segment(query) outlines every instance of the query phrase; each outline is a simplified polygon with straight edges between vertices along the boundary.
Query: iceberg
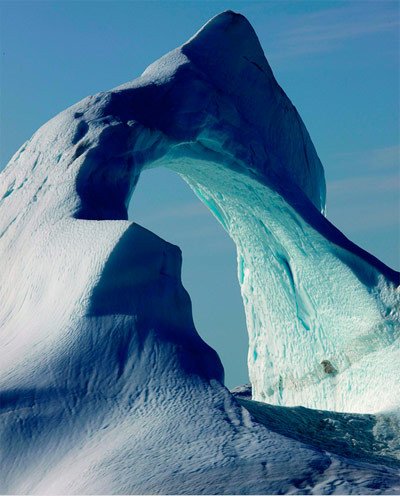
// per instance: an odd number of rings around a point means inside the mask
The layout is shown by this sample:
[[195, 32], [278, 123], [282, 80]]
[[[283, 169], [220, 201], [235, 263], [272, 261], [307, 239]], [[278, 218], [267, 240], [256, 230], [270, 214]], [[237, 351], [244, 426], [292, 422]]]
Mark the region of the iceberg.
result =
[[1, 175], [0, 194], [1, 407], [0, 428], [2, 439], [1, 492], [24, 494], [128, 494], [367, 493], [400, 491], [398, 466], [341, 456], [294, 435], [285, 426], [275, 431], [252, 416], [223, 385], [223, 367], [216, 352], [200, 338], [193, 323], [190, 299], [180, 280], [181, 250], [127, 218], [127, 205], [134, 200], [135, 186], [143, 169], [162, 166], [178, 172], [236, 242], [239, 277], [249, 333], [249, 369], [254, 399], [280, 408], [301, 405], [304, 418], [315, 419], [306, 408], [370, 415], [398, 411], [399, 357], [399, 274], [348, 240], [325, 217], [325, 184], [323, 168], [300, 116], [275, 79], [254, 31], [244, 16], [228, 11], [213, 18], [190, 40], [149, 66], [137, 80], [84, 99], [47, 122], [19, 149]]

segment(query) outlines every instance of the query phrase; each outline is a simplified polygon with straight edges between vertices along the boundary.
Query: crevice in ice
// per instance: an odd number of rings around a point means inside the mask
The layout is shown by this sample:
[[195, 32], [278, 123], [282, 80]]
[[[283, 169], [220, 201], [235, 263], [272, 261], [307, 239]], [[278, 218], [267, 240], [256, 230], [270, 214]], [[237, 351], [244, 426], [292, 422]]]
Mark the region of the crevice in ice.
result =
[[[81, 141], [88, 131], [89, 130], [89, 126], [86, 121], [82, 120], [82, 122], [81, 120], [76, 128], [76, 130], [74, 136], [72, 140], [72, 144], [74, 145]], [[76, 156], [80, 156], [78, 155], [76, 154]]]
[[266, 74], [264, 69], [256, 62], [249, 59], [248, 57], [244, 56], [243, 57], [243, 58], [256, 67], [262, 72], [265, 74]]

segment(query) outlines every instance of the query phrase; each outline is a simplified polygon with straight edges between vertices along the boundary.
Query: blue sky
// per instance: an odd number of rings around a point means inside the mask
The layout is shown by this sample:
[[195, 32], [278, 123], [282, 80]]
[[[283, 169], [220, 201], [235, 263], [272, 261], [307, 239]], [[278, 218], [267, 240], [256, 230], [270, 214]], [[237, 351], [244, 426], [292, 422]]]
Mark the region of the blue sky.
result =
[[[54, 115], [84, 97], [120, 84], [138, 76], [149, 63], [186, 40], [205, 22], [220, 11], [231, 9], [245, 14], [255, 28], [276, 77], [299, 111], [308, 129], [325, 168], [328, 185], [328, 217], [351, 239], [396, 269], [400, 269], [399, 135], [399, 1], [265, 1], [251, 2], [187, 1], [183, 2], [155, 1], [138, 2], [78, 1], [0, 1], [0, 90], [1, 94], [0, 153], [0, 169], [4, 166], [15, 151], [42, 124]], [[144, 173], [140, 180], [131, 210], [131, 217], [168, 240], [181, 246], [184, 256], [183, 281], [192, 297], [195, 322], [200, 333], [221, 355], [226, 371], [228, 386], [247, 381], [246, 361], [247, 345], [246, 328], [236, 275], [235, 250], [233, 244], [216, 221], [179, 178], [171, 172], [158, 169]]]

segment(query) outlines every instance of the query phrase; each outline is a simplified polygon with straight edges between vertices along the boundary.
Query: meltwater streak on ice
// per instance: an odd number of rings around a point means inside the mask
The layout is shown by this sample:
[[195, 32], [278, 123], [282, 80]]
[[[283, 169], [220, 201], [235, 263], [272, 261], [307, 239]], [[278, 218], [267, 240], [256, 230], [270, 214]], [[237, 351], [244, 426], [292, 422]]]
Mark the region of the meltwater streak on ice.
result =
[[244, 17], [228, 11], [214, 18], [190, 40], [149, 67], [138, 80], [83, 100], [46, 123], [16, 154], [1, 175], [0, 210], [1, 391], [2, 493], [195, 493], [374, 492], [378, 481], [381, 492], [397, 490], [399, 477], [392, 469], [347, 460], [316, 450], [255, 423], [222, 386], [223, 370], [217, 355], [198, 335], [193, 324], [190, 300], [180, 281], [181, 250], [127, 219], [127, 206], [142, 169], [164, 165], [180, 173], [233, 237], [238, 248], [238, 269], [249, 329], [249, 365], [256, 398], [279, 404], [300, 404], [328, 409], [371, 412], [395, 407], [398, 353], [398, 275], [346, 239], [321, 214], [326, 200], [323, 170], [307, 132], [297, 112], [275, 80], [251, 26]]

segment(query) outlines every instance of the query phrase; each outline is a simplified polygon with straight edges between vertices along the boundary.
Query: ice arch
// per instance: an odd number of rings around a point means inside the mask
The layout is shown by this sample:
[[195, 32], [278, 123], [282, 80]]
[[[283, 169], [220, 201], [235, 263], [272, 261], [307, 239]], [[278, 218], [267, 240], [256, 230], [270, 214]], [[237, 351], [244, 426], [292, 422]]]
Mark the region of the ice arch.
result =
[[[217, 354], [198, 336], [192, 320], [190, 300], [180, 281], [181, 250], [127, 219], [126, 207], [142, 168], [166, 165], [184, 177], [230, 233], [238, 248], [238, 266], [250, 337], [249, 367], [257, 398], [272, 402], [369, 412], [394, 407], [398, 342], [397, 274], [347, 240], [322, 216], [325, 192], [322, 167], [299, 116], [275, 80], [252, 28], [242, 16], [227, 11], [213, 19], [189, 42], [156, 62], [137, 80], [122, 87], [83, 100], [47, 123], [18, 151], [0, 177], [0, 362], [0, 434], [4, 448], [0, 468], [0, 492], [7, 494], [228, 494], [346, 493], [397, 492], [397, 470], [329, 453], [320, 444], [299, 442], [288, 427], [279, 432], [256, 422], [222, 385], [223, 371]], [[301, 408], [305, 426], [316, 417]]]
[[[24, 267], [15, 274], [3, 257], [4, 271], [12, 279], [17, 293], [6, 296], [5, 313], [12, 341], [15, 327], [21, 337], [16, 352], [6, 355], [18, 383], [22, 366], [24, 379], [38, 375], [26, 361], [24, 350], [36, 342], [35, 332], [53, 319], [63, 331], [62, 338], [67, 343], [72, 331], [68, 315], [88, 319], [101, 327], [114, 326], [113, 316], [134, 318], [140, 329], [158, 329], [157, 339], [175, 351], [159, 353], [165, 358], [154, 363], [155, 370], [176, 359], [174, 367], [210, 379], [223, 377], [217, 355], [197, 336], [190, 314], [190, 302], [179, 281], [180, 251], [138, 226], [127, 223], [127, 205], [142, 169], [164, 165], [180, 174], [233, 238], [238, 250], [238, 273], [246, 312], [249, 335], [249, 371], [256, 399], [282, 405], [297, 405], [357, 412], [371, 412], [396, 407], [392, 392], [399, 381], [393, 365], [399, 358], [398, 274], [345, 238], [324, 216], [325, 188], [323, 169], [308, 134], [295, 108], [277, 83], [251, 26], [243, 17], [229, 11], [211, 20], [188, 42], [151, 65], [138, 80], [81, 101], [49, 122], [16, 154], [4, 174], [2, 242], [7, 250], [29, 250]], [[122, 376], [147, 337], [138, 334], [133, 342], [127, 331], [117, 347], [117, 378]], [[24, 318], [41, 308], [46, 301], [46, 309], [28, 334]], [[86, 355], [80, 355], [69, 373], [94, 366], [86, 361], [91, 346], [85, 342]], [[55, 337], [48, 337], [42, 340], [51, 362]], [[27, 225], [35, 241], [30, 248], [24, 247]], [[26, 290], [26, 279], [34, 281]]]
[[[318, 211], [325, 207], [325, 186], [322, 167], [307, 132], [296, 111], [273, 77], [254, 32], [242, 17], [229, 14], [214, 19], [183, 47], [167, 55], [147, 69], [141, 78], [104, 96], [102, 116], [113, 119], [101, 136], [92, 159], [90, 151], [76, 181], [82, 200], [77, 216], [83, 218], [123, 218], [125, 206], [141, 168], [162, 164], [178, 172], [214, 214], [235, 241], [238, 251], [238, 269], [249, 329], [249, 370], [256, 398], [280, 404], [301, 404], [314, 407], [356, 411], [367, 411], [393, 406], [390, 392], [386, 398], [381, 381], [393, 376], [388, 356], [396, 351], [397, 332], [393, 305], [395, 273], [348, 241]], [[110, 163], [110, 142], [126, 155], [123, 168], [117, 158], [117, 167], [127, 172], [131, 182], [124, 178], [117, 184]], [[103, 168], [98, 155], [107, 149]], [[104, 178], [109, 173], [113, 179], [106, 185]], [[371, 386], [375, 394], [371, 405]], [[90, 182], [85, 180], [88, 173], [92, 174]]]

